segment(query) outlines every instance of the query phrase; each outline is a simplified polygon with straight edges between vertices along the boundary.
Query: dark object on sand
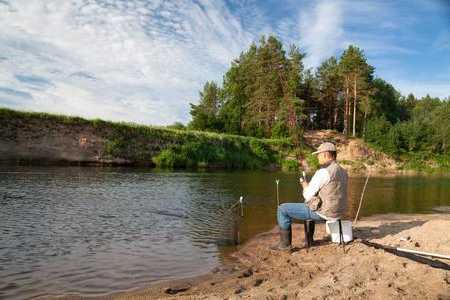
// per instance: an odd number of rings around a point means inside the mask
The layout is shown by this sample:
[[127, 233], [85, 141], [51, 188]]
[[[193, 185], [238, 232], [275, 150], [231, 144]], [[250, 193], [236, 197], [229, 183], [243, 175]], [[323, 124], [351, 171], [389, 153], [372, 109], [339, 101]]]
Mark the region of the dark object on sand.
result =
[[253, 275], [253, 271], [251, 268], [243, 272], [242, 276], [245, 277], [249, 277]]
[[241, 286], [237, 288], [234, 293], [237, 294], [239, 294], [246, 291], [246, 289], [242, 286]]
[[365, 245], [378, 249], [382, 249], [385, 251], [401, 257], [404, 257], [410, 259], [419, 263], [426, 264], [432, 267], [446, 270], [450, 270], [450, 265], [441, 261], [437, 260], [430, 259], [423, 256], [439, 257], [440, 258], [449, 259], [448, 256], [430, 253], [422, 252], [394, 247], [380, 244], [364, 240], [360, 241]]
[[165, 292], [166, 293], [172, 295], [189, 290], [191, 286], [189, 285], [185, 285], [187, 286], [171, 287], [166, 289]]
[[264, 281], [264, 279], [257, 279], [254, 284], [255, 287], [257, 287], [261, 285]]

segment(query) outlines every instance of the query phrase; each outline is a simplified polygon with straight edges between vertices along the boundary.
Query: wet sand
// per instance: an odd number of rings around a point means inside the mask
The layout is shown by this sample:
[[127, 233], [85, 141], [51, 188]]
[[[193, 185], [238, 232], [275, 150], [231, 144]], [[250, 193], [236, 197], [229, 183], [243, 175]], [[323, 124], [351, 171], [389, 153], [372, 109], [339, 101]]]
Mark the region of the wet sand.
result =
[[[361, 241], [366, 240], [382, 244], [416, 250], [450, 255], [450, 214], [410, 215], [392, 215], [376, 215], [357, 222], [354, 230], [355, 240], [344, 248], [329, 241], [323, 224], [316, 225], [316, 245], [308, 249], [303, 247], [303, 228], [301, 224], [293, 224], [293, 245], [297, 248], [292, 252], [275, 252], [268, 249], [269, 245], [277, 242], [278, 237], [276, 228], [269, 232], [258, 235], [240, 248], [234, 255], [237, 261], [236, 265], [228, 265], [203, 276], [153, 285], [148, 288], [111, 295], [108, 299], [395, 299], [450, 299], [450, 270], [437, 268], [364, 245]], [[450, 264], [450, 260], [439, 260], [445, 264]], [[80, 299], [77, 297], [64, 297], [68, 299]]]

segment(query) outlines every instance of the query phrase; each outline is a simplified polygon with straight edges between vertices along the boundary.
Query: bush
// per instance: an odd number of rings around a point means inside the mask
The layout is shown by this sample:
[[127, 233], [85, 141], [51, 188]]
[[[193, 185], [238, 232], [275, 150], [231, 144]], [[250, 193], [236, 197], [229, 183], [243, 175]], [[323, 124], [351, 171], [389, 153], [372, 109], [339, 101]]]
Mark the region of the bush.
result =
[[189, 168], [210, 167], [217, 166], [226, 168], [251, 169], [255, 169], [263, 167], [274, 161], [275, 156], [272, 150], [262, 142], [252, 138], [249, 142], [243, 143], [236, 141], [232, 141], [226, 140], [221, 143], [213, 143], [209, 140], [188, 142], [182, 145], [172, 146], [172, 148], [161, 151], [158, 155], [153, 158], [153, 162], [159, 167], [164, 168]]
[[158, 166], [162, 168], [173, 168], [177, 166], [177, 156], [173, 150], [169, 149], [165, 149], [160, 152], [156, 157], [152, 158], [153, 162]]
[[287, 127], [285, 122], [276, 122], [272, 129], [272, 135], [271, 137], [276, 139], [279, 138], [284, 138], [289, 137], [289, 128]]
[[269, 161], [270, 157], [268, 150], [263, 143], [255, 139], [251, 139], [250, 144], [250, 148], [253, 153], [260, 159], [263, 161]]
[[126, 153], [127, 144], [124, 140], [120, 139], [112, 139], [106, 141], [104, 146], [105, 154], [110, 156], [113, 157], [121, 157], [122, 153]]
[[365, 140], [373, 145], [377, 146], [379, 148], [384, 149], [387, 143], [386, 138], [392, 126], [393, 125], [383, 117], [379, 118], [371, 119], [367, 122], [367, 127], [365, 135]]
[[281, 166], [283, 171], [292, 172], [298, 171], [299, 167], [299, 164], [297, 160], [291, 159], [285, 159], [287, 160], [283, 160]]

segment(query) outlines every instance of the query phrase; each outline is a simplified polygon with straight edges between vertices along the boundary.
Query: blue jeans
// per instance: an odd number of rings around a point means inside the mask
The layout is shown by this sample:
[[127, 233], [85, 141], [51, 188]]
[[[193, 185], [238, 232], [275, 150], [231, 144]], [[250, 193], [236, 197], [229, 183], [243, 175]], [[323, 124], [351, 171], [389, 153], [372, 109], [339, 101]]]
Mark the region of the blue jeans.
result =
[[313, 211], [306, 205], [303, 203], [283, 203], [278, 207], [277, 214], [278, 225], [279, 225], [281, 229], [287, 230], [292, 224], [292, 219], [307, 220], [320, 221], [325, 220]]

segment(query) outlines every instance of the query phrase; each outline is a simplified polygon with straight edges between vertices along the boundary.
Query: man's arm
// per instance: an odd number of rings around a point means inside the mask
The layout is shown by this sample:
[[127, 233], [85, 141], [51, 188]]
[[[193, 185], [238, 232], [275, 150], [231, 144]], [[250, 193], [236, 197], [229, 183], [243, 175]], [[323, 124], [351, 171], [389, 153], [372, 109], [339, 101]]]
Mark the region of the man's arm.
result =
[[312, 197], [316, 196], [320, 189], [328, 183], [329, 183], [330, 179], [328, 172], [324, 169], [319, 169], [314, 175], [309, 183], [305, 182], [307, 181], [302, 182], [303, 192], [303, 196], [305, 200], [306, 201], [310, 200]]

